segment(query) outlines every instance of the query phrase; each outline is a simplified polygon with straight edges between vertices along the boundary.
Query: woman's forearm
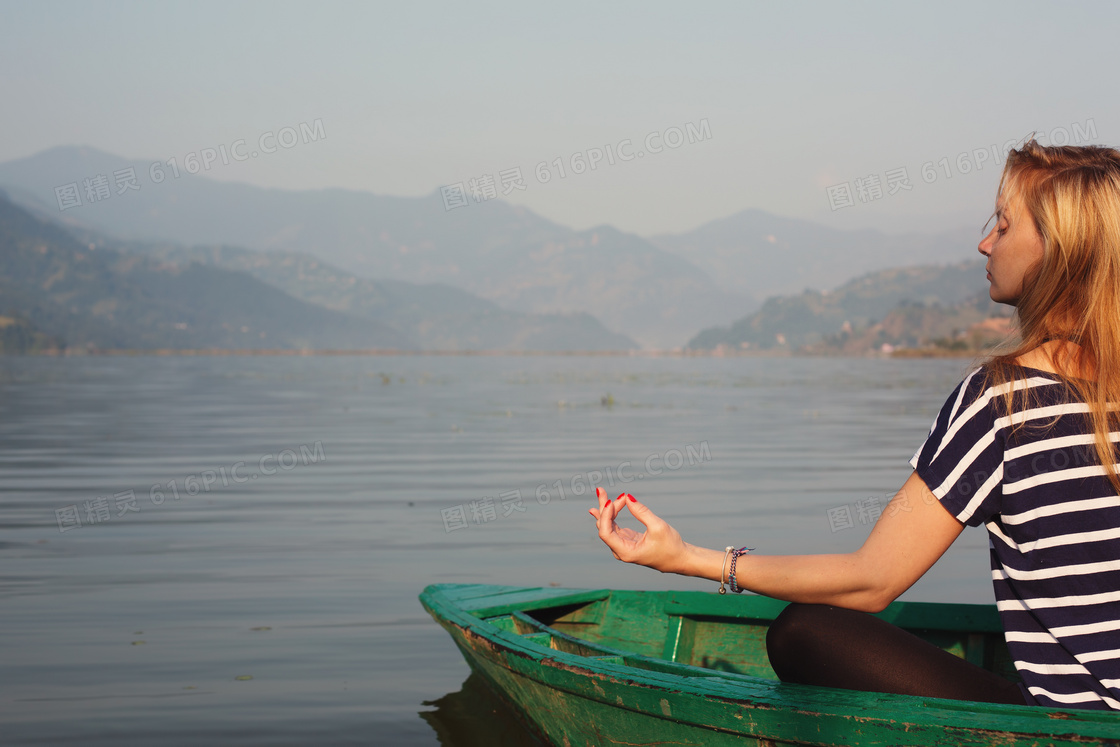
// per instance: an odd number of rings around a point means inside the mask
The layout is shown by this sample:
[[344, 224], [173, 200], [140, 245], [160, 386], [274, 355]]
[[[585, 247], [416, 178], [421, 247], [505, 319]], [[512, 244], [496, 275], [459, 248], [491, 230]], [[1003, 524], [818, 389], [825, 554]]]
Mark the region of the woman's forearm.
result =
[[[894, 599], [888, 578], [869, 568], [858, 553], [786, 556], [748, 555], [740, 556], [736, 563], [736, 582], [740, 588], [785, 601], [833, 605], [866, 611], [879, 611]], [[687, 543], [674, 572], [684, 575], [708, 579], [715, 582], [728, 581], [729, 567], [725, 551], [699, 547]]]
[[[832, 605], [867, 611], [879, 611], [907, 589], [929, 569], [959, 535], [964, 526], [945, 509], [914, 472], [881, 515], [863, 545], [853, 553], [841, 554], [783, 556], [746, 554], [737, 559], [736, 578], [738, 587], [781, 600]], [[727, 580], [724, 551], [704, 548], [685, 542], [676, 530], [628, 493], [612, 501], [600, 487], [596, 493], [601, 506], [590, 510], [597, 523], [599, 535], [618, 559], [659, 570], [716, 581]], [[614, 520], [620, 510], [628, 509], [645, 528], [643, 533], [619, 526]]]

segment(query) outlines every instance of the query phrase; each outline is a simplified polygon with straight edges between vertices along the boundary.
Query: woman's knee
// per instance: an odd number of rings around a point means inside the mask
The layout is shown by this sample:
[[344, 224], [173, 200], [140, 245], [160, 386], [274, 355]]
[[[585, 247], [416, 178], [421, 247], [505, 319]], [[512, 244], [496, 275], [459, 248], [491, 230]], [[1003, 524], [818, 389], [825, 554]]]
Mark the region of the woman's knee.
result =
[[787, 680], [793, 677], [795, 672], [799, 667], [795, 665], [804, 656], [805, 648], [818, 639], [821, 631], [822, 613], [829, 608], [818, 605], [791, 603], [773, 620], [767, 632], [766, 639], [767, 652], [772, 667], [781, 679]]

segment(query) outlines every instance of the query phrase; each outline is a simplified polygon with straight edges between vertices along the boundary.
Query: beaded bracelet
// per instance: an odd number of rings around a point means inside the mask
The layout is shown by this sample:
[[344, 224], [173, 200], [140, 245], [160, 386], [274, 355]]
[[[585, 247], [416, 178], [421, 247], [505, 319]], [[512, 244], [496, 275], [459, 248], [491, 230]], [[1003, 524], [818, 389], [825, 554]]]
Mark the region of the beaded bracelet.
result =
[[735, 593], [742, 593], [743, 589], [739, 588], [736, 582], [735, 570], [738, 557], [743, 556], [754, 549], [744, 547], [732, 552], [729, 579], [731, 591]]

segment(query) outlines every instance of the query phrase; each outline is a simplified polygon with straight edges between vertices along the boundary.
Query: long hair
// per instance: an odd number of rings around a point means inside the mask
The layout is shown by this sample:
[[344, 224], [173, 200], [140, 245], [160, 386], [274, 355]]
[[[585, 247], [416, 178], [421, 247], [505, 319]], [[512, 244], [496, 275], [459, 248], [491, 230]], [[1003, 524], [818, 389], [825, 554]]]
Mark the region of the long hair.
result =
[[[1089, 408], [1097, 456], [1115, 491], [1120, 494], [1120, 476], [1116, 473], [1117, 451], [1109, 432], [1120, 429], [1120, 331], [1120, 151], [1100, 146], [1042, 146], [1032, 139], [1009, 153], [998, 191], [1005, 200], [1015, 200], [1025, 215], [1029, 215], [1043, 242], [1043, 257], [1023, 278], [1023, 289], [1017, 304], [1019, 344], [988, 360], [988, 381], [997, 384], [1016, 379], [1016, 358], [1050, 341], [1069, 341], [1076, 345], [1058, 345], [1051, 361], [1063, 380]], [[1004, 396], [1008, 413], [1013, 410], [1013, 391]]]

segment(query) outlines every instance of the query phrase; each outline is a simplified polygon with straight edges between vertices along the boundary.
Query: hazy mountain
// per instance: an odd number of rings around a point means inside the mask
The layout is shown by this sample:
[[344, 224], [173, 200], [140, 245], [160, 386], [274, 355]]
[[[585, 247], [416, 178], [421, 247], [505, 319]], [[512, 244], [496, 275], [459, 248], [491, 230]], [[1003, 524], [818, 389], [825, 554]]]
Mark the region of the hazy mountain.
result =
[[3, 280], [0, 284], [0, 350], [40, 349], [65, 342], [110, 347], [381, 348], [459, 350], [618, 350], [638, 347], [630, 338], [610, 332], [589, 314], [537, 315], [509, 311], [454, 287], [359, 279], [306, 255], [255, 252], [231, 247], [186, 249], [171, 245], [120, 241], [92, 231], [61, 227], [36, 218], [5, 200], [0, 207]]
[[836, 230], [805, 221], [780, 217], [752, 208], [726, 218], [710, 222], [683, 234], [651, 237], [653, 243], [688, 260], [704, 270], [726, 290], [749, 294], [757, 298], [797, 293], [805, 289], [825, 290], [833, 287], [843, 279], [878, 269], [936, 262], [956, 262], [976, 257], [981, 228], [955, 230], [932, 236], [921, 234], [891, 235], [872, 230], [846, 231]]
[[589, 314], [534, 314], [505, 310], [493, 303], [447, 284], [421, 284], [360, 278], [305, 254], [281, 252], [257, 252], [235, 247], [184, 247], [130, 243], [119, 245], [182, 266], [196, 263], [244, 272], [305, 302], [354, 316], [375, 320], [401, 332], [407, 339], [424, 350], [472, 350], [591, 351], [636, 349], [638, 344], [626, 336], [610, 332]]
[[[626, 333], [647, 347], [679, 346], [700, 328], [738, 317], [756, 306], [751, 296], [719, 288], [709, 275], [695, 265], [640, 238], [605, 226], [579, 233], [496, 198], [447, 211], [439, 190], [426, 197], [391, 197], [347, 190], [285, 191], [212, 180], [187, 174], [183, 163], [176, 178], [168, 165], [126, 160], [90, 148], [62, 147], [0, 165], [0, 186], [11, 186], [13, 197], [67, 221], [129, 239], [167, 240], [186, 245], [232, 245], [307, 254], [363, 278], [451, 284], [513, 310], [538, 313], [587, 312], [613, 330]], [[56, 187], [79, 199], [82, 205], [60, 202]], [[217, 167], [232, 175], [239, 164]], [[102, 176], [110, 185], [96, 190]]]
[[[712, 349], [722, 345], [737, 349], [795, 349], [817, 345], [839, 335], [857, 335], [901, 307], [924, 309], [953, 309], [963, 305], [974, 307], [980, 315], [976, 320], [972, 311], [959, 318], [974, 321], [998, 314], [1006, 315], [1008, 307], [996, 305], [988, 299], [983, 259], [951, 265], [893, 268], [865, 275], [850, 281], [830, 292], [805, 291], [797, 295], [769, 298], [758, 311], [735, 322], [730, 327], [704, 330], [687, 344], [691, 349]], [[911, 314], [896, 314], [891, 328], [894, 342], [906, 342], [915, 328], [906, 326], [908, 320], [927, 336], [933, 333], [937, 319], [952, 324], [953, 314]]]
[[43, 347], [43, 336], [65, 345], [117, 348], [416, 348], [404, 335], [386, 325], [307, 304], [244, 273], [196, 264], [172, 265], [148, 257], [125, 254], [81, 244], [63, 228], [30, 215], [0, 195], [0, 315], [11, 320], [4, 327], [27, 328], [18, 339], [30, 340], [28, 347]]

